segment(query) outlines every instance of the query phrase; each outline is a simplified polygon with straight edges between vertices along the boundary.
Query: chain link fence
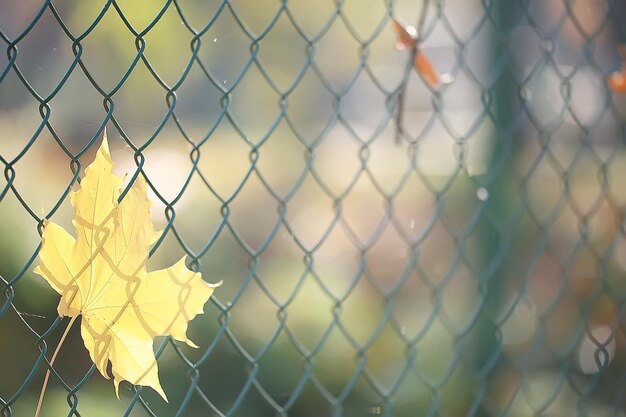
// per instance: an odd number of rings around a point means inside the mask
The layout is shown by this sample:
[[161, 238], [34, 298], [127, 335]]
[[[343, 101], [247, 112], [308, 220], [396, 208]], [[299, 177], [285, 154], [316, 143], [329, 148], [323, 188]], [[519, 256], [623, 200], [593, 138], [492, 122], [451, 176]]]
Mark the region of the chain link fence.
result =
[[[607, 76], [621, 68], [620, 43], [626, 39], [624, 2], [613, 0], [490, 1], [486, 0], [290, 1], [212, 0], [52, 2], [7, 0], [0, 4], [0, 43], [7, 52], [0, 60], [0, 281], [0, 416], [33, 415], [49, 359], [65, 327], [56, 312], [58, 297], [32, 270], [36, 264], [44, 218], [71, 228], [69, 196], [93, 158], [106, 126], [118, 174], [143, 175], [149, 183], [153, 219], [164, 237], [152, 251], [149, 268], [165, 267], [186, 253], [189, 266], [210, 282], [225, 281], [188, 329], [199, 350], [162, 338], [154, 344], [168, 404], [150, 389], [121, 384], [120, 400], [90, 360], [76, 328], [72, 329], [55, 363], [41, 416], [571, 416], [624, 416], [626, 355], [625, 300], [626, 238], [624, 225], [626, 157], [624, 146], [626, 99], [608, 85]], [[416, 24], [418, 51], [430, 60], [442, 83], [433, 85], [412, 67], [415, 50], [396, 50], [392, 19]]]

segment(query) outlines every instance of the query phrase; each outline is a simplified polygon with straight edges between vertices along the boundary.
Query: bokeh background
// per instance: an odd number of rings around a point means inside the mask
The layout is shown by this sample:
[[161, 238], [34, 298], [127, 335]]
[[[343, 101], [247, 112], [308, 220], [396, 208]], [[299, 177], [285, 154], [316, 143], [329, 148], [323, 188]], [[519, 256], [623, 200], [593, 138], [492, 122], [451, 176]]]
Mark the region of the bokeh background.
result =
[[[166, 266], [183, 256], [208, 282], [225, 281], [188, 330], [199, 350], [162, 338], [157, 341], [161, 382], [171, 401], [164, 403], [156, 393], [123, 383], [118, 401], [111, 382], [94, 372], [76, 325], [60, 350], [41, 416], [394, 416], [623, 416], [626, 375], [625, 309], [626, 98], [607, 87], [607, 76], [621, 67], [618, 45], [624, 40], [624, 2], [592, 0], [531, 0], [512, 2], [465, 0], [288, 0], [63, 1], [2, 0], [0, 8], [0, 140], [0, 392], [0, 416], [33, 415], [46, 368], [42, 355], [55, 349], [67, 321], [56, 316], [57, 294], [34, 272], [44, 217], [71, 228], [72, 209], [67, 196], [93, 158], [105, 126], [118, 174], [142, 174], [150, 181], [154, 223], [166, 234], [149, 262], [150, 270]], [[396, 50], [391, 16], [419, 26], [422, 49], [442, 78], [442, 85], [431, 90], [411, 68], [410, 51]]]

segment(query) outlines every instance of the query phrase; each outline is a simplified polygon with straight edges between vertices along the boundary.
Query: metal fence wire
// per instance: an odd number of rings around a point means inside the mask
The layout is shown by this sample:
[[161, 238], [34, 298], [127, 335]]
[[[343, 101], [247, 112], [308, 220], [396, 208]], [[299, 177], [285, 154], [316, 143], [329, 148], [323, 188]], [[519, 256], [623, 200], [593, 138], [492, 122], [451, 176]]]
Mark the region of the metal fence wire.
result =
[[[154, 342], [167, 404], [153, 390], [123, 383], [117, 400], [112, 383], [96, 372], [75, 325], [54, 364], [41, 416], [72, 416], [624, 416], [626, 384], [626, 234], [624, 211], [626, 207], [626, 102], [621, 74], [621, 42], [626, 41], [626, 4], [620, 0], [347, 0], [299, 1], [293, 0], [37, 1], [3, 0], [0, 4], [0, 43], [7, 53], [0, 60], [0, 256], [0, 416], [33, 415], [49, 362], [68, 319], [57, 316], [58, 295], [34, 272], [45, 218], [72, 230], [69, 192], [76, 189], [106, 130], [118, 174], [143, 175], [149, 184], [153, 220], [164, 236], [152, 250], [148, 269], [166, 267], [186, 253], [188, 265], [210, 282], [225, 281], [188, 329], [197, 350], [163, 337]], [[411, 26], [401, 51], [393, 19]], [[416, 56], [432, 64], [436, 79], [413, 68]]]

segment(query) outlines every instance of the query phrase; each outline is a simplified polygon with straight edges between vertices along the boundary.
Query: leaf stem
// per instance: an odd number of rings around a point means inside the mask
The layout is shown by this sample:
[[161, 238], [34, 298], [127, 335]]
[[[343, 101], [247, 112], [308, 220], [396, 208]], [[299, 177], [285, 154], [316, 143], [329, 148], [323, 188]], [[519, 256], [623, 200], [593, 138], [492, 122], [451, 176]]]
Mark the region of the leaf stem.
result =
[[51, 358], [50, 365], [46, 373], [39, 399], [36, 411], [35, 412], [35, 417], [39, 416], [41, 408], [47, 385], [50, 375], [52, 367], [63, 343], [64, 343], [66, 337], [69, 333], [69, 331], [77, 317], [78, 316], [73, 316], [69, 322]]

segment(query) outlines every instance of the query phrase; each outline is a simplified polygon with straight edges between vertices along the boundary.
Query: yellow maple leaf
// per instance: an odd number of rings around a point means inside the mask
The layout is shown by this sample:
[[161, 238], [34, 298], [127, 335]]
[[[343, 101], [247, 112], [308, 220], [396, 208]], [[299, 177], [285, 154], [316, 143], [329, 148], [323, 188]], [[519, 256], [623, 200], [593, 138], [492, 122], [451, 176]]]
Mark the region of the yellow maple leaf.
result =
[[105, 133], [102, 144], [93, 162], [87, 169], [79, 190], [70, 194], [71, 203], [75, 210], [74, 224], [78, 238], [73, 237], [60, 226], [52, 222], [46, 222], [43, 234], [39, 265], [33, 271], [42, 276], [62, 296], [57, 311], [62, 316], [76, 317], [81, 314], [81, 335], [92, 359], [103, 376], [108, 378], [107, 365], [110, 360], [116, 393], [119, 397], [119, 383], [125, 379], [133, 384], [153, 387], [167, 402], [166, 396], [159, 382], [153, 343], [154, 336], [168, 335], [191, 346], [196, 347], [186, 336], [188, 322], [203, 311], [203, 306], [219, 284], [209, 284], [202, 280], [201, 274], [192, 272], [185, 266], [184, 257], [170, 268], [147, 273], [146, 266], [149, 250], [159, 237], [150, 220], [150, 202], [147, 197], [147, 184], [140, 175], [120, 203], [122, 179], [111, 172], [114, 164], [111, 158]]

